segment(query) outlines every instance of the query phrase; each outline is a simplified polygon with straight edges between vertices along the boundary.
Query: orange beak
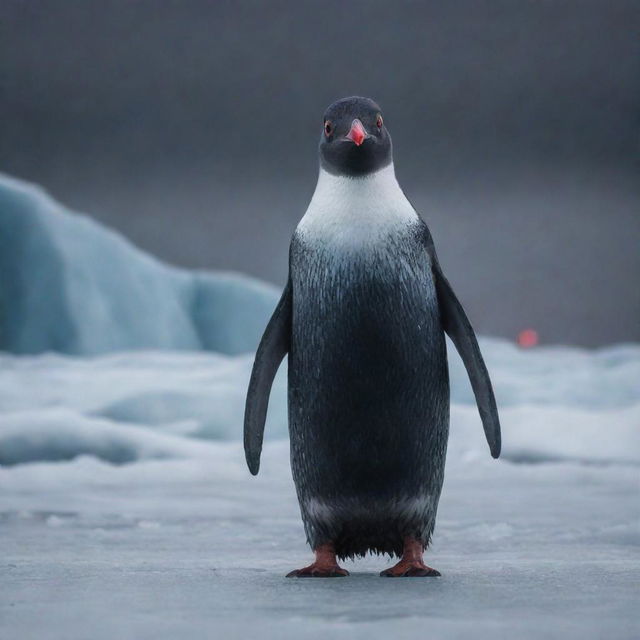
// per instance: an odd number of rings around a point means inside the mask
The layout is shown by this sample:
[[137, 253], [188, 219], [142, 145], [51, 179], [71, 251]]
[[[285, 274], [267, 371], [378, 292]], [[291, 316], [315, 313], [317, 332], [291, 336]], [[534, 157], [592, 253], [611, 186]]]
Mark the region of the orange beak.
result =
[[356, 144], [356, 146], [360, 146], [368, 136], [366, 131], [363, 125], [359, 119], [354, 119], [351, 125], [350, 130], [346, 137]]

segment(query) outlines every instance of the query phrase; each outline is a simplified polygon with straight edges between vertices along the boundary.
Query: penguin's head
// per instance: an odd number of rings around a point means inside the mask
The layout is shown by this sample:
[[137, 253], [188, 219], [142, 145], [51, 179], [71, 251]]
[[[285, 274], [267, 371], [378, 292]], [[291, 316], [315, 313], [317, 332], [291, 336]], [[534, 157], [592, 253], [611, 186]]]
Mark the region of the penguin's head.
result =
[[321, 167], [332, 174], [353, 177], [361, 177], [375, 172], [392, 163], [392, 147], [391, 138], [385, 126], [380, 107], [371, 99], [363, 97], [347, 97], [330, 104], [324, 115], [323, 126], [319, 148]]

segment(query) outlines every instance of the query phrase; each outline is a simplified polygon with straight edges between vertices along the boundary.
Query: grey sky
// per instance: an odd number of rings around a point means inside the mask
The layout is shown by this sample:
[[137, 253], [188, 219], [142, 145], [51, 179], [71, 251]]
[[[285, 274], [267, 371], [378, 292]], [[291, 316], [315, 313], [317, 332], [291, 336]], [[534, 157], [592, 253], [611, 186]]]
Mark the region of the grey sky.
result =
[[543, 341], [592, 345], [640, 338], [638, 124], [640, 85], [639, 4], [633, 1], [567, 1], [339, 2], [25, 2], [10, 0], [2, 4], [0, 48], [0, 170], [44, 184], [58, 198], [123, 231], [139, 245], [169, 261], [188, 266], [239, 269], [281, 284], [285, 277], [288, 240], [313, 191], [317, 168], [316, 148], [324, 107], [335, 98], [351, 94], [370, 95], [382, 105], [394, 142], [397, 172], [405, 191], [432, 228], [442, 263], [480, 332], [511, 337], [527, 325], [539, 329]]

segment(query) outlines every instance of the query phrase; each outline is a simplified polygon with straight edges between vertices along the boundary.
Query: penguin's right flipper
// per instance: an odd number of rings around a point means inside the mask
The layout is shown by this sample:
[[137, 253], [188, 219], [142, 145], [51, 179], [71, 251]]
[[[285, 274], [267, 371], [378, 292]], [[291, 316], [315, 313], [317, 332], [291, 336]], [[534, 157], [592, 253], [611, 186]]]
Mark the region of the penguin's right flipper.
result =
[[454, 344], [466, 368], [476, 400], [486, 438], [492, 457], [498, 458], [501, 450], [501, 428], [494, 394], [490, 378], [479, 347], [475, 333], [462, 306], [441, 269], [430, 233], [425, 225], [423, 232], [423, 241], [431, 258], [443, 328]]
[[274, 378], [281, 362], [290, 349], [291, 333], [292, 298], [292, 289], [290, 280], [288, 280], [280, 300], [265, 330], [256, 353], [246, 399], [244, 422], [244, 446], [246, 460], [250, 471], [253, 475], [257, 475], [259, 468], [269, 397]]

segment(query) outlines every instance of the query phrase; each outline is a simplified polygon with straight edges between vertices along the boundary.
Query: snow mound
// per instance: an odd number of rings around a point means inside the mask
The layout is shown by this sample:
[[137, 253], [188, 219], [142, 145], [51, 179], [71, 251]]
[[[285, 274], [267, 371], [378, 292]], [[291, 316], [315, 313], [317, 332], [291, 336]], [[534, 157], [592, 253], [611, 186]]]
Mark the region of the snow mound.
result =
[[[235, 440], [241, 437], [245, 396], [254, 355], [229, 356], [208, 352], [158, 352], [132, 351], [81, 358], [52, 353], [33, 356], [16, 356], [0, 353], [0, 432], [4, 413], [27, 412], [36, 409], [46, 410], [64, 407], [88, 417], [104, 418], [115, 423], [135, 424], [155, 431], [212, 440]], [[285, 437], [287, 433], [286, 367], [282, 367], [274, 383], [267, 424], [267, 437]]]
[[[191, 458], [205, 456], [209, 445], [193, 438], [211, 437], [211, 433], [197, 428], [192, 420], [171, 422], [156, 426], [130, 423], [83, 414], [64, 408], [48, 408], [3, 415], [0, 425], [0, 465], [5, 466], [41, 461], [64, 461], [87, 455], [118, 465], [149, 459]], [[631, 409], [601, 412], [585, 412], [574, 409], [542, 409], [527, 407], [504, 410], [502, 417], [504, 439], [502, 459], [515, 463], [535, 464], [561, 462], [640, 465], [640, 405]], [[483, 461], [491, 465], [477, 413], [474, 408], [454, 405], [452, 410], [451, 433], [448, 456], [450, 464]], [[236, 429], [235, 437], [226, 439], [238, 439], [240, 429]]]
[[[70, 459], [88, 454], [117, 465], [151, 458], [191, 457], [210, 446], [206, 441], [240, 441], [246, 389], [253, 359], [252, 355], [229, 356], [208, 352], [135, 351], [80, 358], [51, 353], [34, 356], [0, 355], [0, 464]], [[515, 463], [569, 462], [574, 463], [640, 465], [640, 396], [634, 396], [637, 378], [620, 375], [639, 366], [640, 350], [634, 346], [612, 348], [593, 352], [550, 348], [537, 353], [518, 351], [499, 341], [489, 340], [482, 345], [496, 383], [499, 402], [503, 433], [503, 460]], [[448, 458], [453, 465], [474, 459], [491, 464], [475, 402], [468, 396], [462, 376], [453, 376], [451, 430]], [[276, 379], [270, 401], [265, 435], [269, 441], [287, 438], [286, 367], [282, 367]], [[576, 366], [576, 361], [590, 374], [585, 377]], [[582, 399], [592, 395], [590, 403]]]
[[[573, 407], [542, 407], [531, 405], [502, 409], [501, 414], [503, 445], [501, 459], [514, 463], [527, 464], [570, 462], [599, 465], [612, 464], [640, 465], [640, 404], [633, 407], [616, 410], [595, 410], [587, 411]], [[448, 453], [450, 459], [468, 461], [474, 461], [486, 458], [489, 463], [484, 437], [475, 407], [454, 405], [451, 414], [451, 429]]]
[[51, 350], [71, 354], [95, 354], [128, 349], [204, 349], [233, 354], [255, 350], [262, 331], [277, 301], [276, 289], [249, 277], [227, 273], [190, 272], [165, 265], [136, 248], [123, 237], [83, 216], [70, 212], [38, 188], [24, 182], [0, 175], [0, 349], [20, 354], [33, 354]]
[[52, 409], [28, 411], [3, 415], [0, 427], [0, 465], [6, 466], [43, 460], [52, 461], [70, 460], [83, 455], [90, 455], [116, 465], [130, 463], [143, 459], [193, 457], [202, 453], [203, 448], [193, 441], [171, 435], [161, 434], [139, 427], [116, 423], [108, 420], [88, 417], [66, 409]]
[[[557, 405], [599, 409], [626, 407], [632, 406], [640, 401], [640, 344], [622, 344], [593, 350], [562, 346], [548, 346], [525, 350], [507, 341], [493, 338], [480, 338], [480, 346], [491, 376], [499, 407], [514, 406], [525, 404], [552, 406]], [[452, 401], [471, 405], [474, 401], [473, 395], [465, 369], [452, 344], [448, 341], [448, 350], [451, 375]]]

